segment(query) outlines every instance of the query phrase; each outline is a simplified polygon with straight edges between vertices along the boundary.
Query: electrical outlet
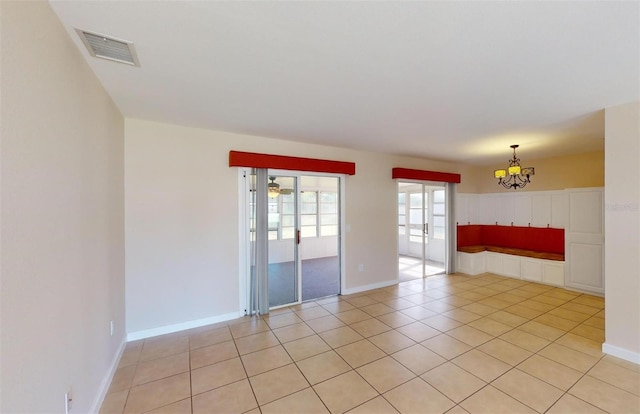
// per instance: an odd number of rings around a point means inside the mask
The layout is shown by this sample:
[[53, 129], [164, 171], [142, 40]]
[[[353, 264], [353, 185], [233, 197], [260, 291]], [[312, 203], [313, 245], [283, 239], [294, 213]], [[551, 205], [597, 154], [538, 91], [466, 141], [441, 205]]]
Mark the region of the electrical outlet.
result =
[[65, 414], [69, 414], [72, 408], [72, 394], [70, 389], [69, 391], [65, 393], [64, 398], [65, 396]]
[[110, 322], [110, 336], [113, 336], [114, 332], [114, 322], [112, 319]]
[[359, 264], [358, 266], [358, 270], [359, 272], [363, 272], [364, 270], [364, 264]]

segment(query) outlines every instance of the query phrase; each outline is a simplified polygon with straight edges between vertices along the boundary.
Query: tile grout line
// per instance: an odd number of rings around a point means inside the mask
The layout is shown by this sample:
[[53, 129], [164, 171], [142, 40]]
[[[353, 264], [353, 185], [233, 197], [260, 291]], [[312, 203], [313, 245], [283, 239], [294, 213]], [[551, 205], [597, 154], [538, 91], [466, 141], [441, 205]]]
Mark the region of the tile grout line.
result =
[[[252, 385], [243, 359], [237, 344], [236, 339], [233, 335], [230, 328], [229, 328], [232, 339], [241, 364], [243, 368], [245, 374], [245, 378], [251, 390], [254, 399], [259, 410], [260, 404], [259, 406], [258, 400]], [[193, 412], [193, 393], [192, 395], [192, 414]], [[230, 384], [226, 384], [225, 386]], [[222, 387], [217, 387], [220, 388]], [[252, 410], [247, 410], [250, 411]]]
[[[464, 368], [459, 366], [453, 362], [451, 361], [454, 359], [471, 351], [472, 350], [476, 349], [480, 352], [481, 352], [485, 353], [480, 349], [477, 349], [481, 346], [495, 339], [498, 339], [499, 337], [486, 332], [483, 333], [494, 336], [491, 340], [484, 342], [483, 343], [476, 346], [471, 349], [470, 349], [450, 360], [447, 361], [453, 363], [461, 369], [468, 373]], [[502, 374], [497, 377], [491, 381], [486, 383], [486, 385], [481, 388], [474, 393], [470, 395], [459, 403], [455, 404], [459, 406], [460, 404], [468, 398], [485, 388], [486, 388], [487, 385], [491, 385], [494, 382], [501, 377], [505, 375], [509, 372], [515, 369], [517, 369], [517, 364], [516, 366], [512, 366], [506, 371]], [[556, 340], [562, 337], [568, 333], [569, 333], [569, 331], [565, 331], [565, 334], [564, 334], [557, 338], [553, 341], [549, 341], [549, 345], [548, 343], [547, 345], [531, 355], [524, 360], [519, 363], [521, 363], [532, 357], [532, 356], [537, 354], [539, 352], [552, 344], [554, 344]], [[516, 326], [500, 335], [500, 336], [507, 333], [517, 329], [517, 327], [521, 326], [535, 319], [535, 318], [533, 318], [528, 321]], [[535, 297], [543, 295], [543, 293], [541, 293], [541, 294], [527, 298], [523, 298], [525, 299], [522, 301], [530, 300], [534, 300], [535, 302]], [[555, 401], [551, 405], [549, 408], [556, 404], [558, 400], [567, 393], [568, 393], [568, 390], [567, 390]], [[522, 404], [532, 409], [534, 408], [532, 407], [531, 407], [525, 403], [516, 399], [515, 397], [511, 396], [510, 397]], [[536, 317], [536, 318], [551, 311], [558, 308], [563, 305], [559, 305], [542, 314]], [[479, 301], [478, 299], [477, 301], [473, 301], [469, 304], [458, 307], [456, 308], [460, 309], [473, 303], [478, 303]], [[488, 316], [492, 314], [489, 314], [485, 315], [478, 315], [482, 318], [488, 317]], [[474, 321], [470, 321], [470, 322], [463, 325], [460, 326], [470, 326], [469, 324]], [[571, 300], [566, 302], [565, 303], [565, 304], [570, 302], [574, 300], [575, 298]], [[547, 383], [549, 385], [557, 389], [557, 387]], [[537, 379], [542, 381], [546, 383], [547, 382], [538, 378]], [[575, 382], [577, 383], [582, 377], [581, 377]], [[496, 358], [492, 356], [487, 354], [489, 357]], [[583, 295], [579, 295], [575, 297], [577, 298]], [[475, 376], [475, 375], [471, 373], [468, 374]], [[495, 296], [498, 294], [490, 296], [491, 297]], [[549, 340], [546, 338], [541, 338], [547, 340]], [[582, 375], [584, 376], [587, 374], [585, 373]], [[526, 307], [528, 307], [525, 305], [521, 305]], [[470, 311], [468, 311], [474, 313], [476, 312]], [[431, 369], [434, 369], [438, 367], [435, 367]], [[442, 332], [445, 334], [446, 334], [446, 332]], [[518, 346], [514, 344], [512, 344], [515, 346]], [[581, 352], [576, 350], [575, 350], [577, 352]], [[520, 304], [521, 304], [521, 302], [517, 303]], [[535, 310], [534, 308], [530, 308], [530, 309], [534, 309]], [[453, 337], [451, 338], [456, 339], [458, 338], [453, 338]], [[485, 299], [481, 299], [479, 300], [483, 300]], [[536, 336], [538, 335], [532, 334]], [[505, 393], [505, 395], [509, 395], [507, 394]], [[494, 313], [498, 312], [496, 311], [497, 312], [492, 312]], [[499, 391], [499, 388], [495, 388], [498, 389]], [[542, 354], [541, 357], [543, 357]], [[438, 365], [439, 366], [443, 364]], [[535, 408], [534, 411], [536, 411]], [[470, 289], [473, 290], [475, 289]], [[516, 289], [511, 289], [514, 290]], [[542, 303], [544, 302], [539, 302]], [[520, 315], [515, 315], [518, 316]], [[547, 326], [549, 325], [544, 325]], [[556, 327], [551, 327], [554, 328]], [[531, 374], [526, 374], [529, 375]]]
[[[566, 298], [558, 298], [552, 295], [547, 295], [551, 298], [555, 298], [560, 300], [564, 300], [564, 303], [556, 305], [552, 308], [532, 318], [528, 317], [523, 317], [527, 320], [518, 325], [513, 326], [509, 325], [510, 329], [498, 335], [476, 328], [470, 324], [478, 320], [487, 318], [497, 323], [503, 323], [498, 320], [493, 319], [489, 316], [501, 311], [520, 317], [522, 316], [503, 310], [513, 306], [520, 305], [533, 311], [539, 311], [539, 309], [534, 308], [521, 304], [524, 302], [531, 300], [542, 304], [551, 305], [550, 303], [542, 302], [536, 300], [539, 296], [543, 296], [557, 288], [551, 288], [543, 291], [535, 292], [535, 296], [525, 296], [515, 295], [521, 298], [520, 302], [508, 304], [509, 306], [497, 308], [480, 302], [488, 299], [493, 298], [502, 294], [511, 292], [520, 289], [525, 286], [533, 285], [537, 285], [536, 283], [530, 282], [525, 283], [518, 286], [512, 286], [510, 289], [502, 291], [489, 295], [484, 292], [475, 292], [479, 295], [482, 295], [483, 297], [478, 296], [473, 299], [468, 299], [459, 293], [473, 293], [477, 290], [482, 288], [491, 289], [491, 285], [496, 285], [506, 280], [494, 279], [492, 281], [482, 280], [488, 283], [476, 284], [474, 287], [460, 291], [451, 291], [443, 290], [440, 288], [451, 287], [459, 283], [465, 283], [469, 281], [462, 282], [452, 281], [451, 283], [445, 284], [445, 283], [433, 286], [432, 289], [440, 291], [447, 294], [444, 296], [435, 297], [426, 295], [423, 292], [428, 288], [425, 283], [422, 283], [422, 291], [417, 290], [406, 287], [404, 294], [394, 294], [393, 291], [397, 292], [398, 288], [393, 290], [386, 288], [376, 289], [371, 292], [360, 292], [355, 296], [349, 295], [347, 299], [337, 299], [339, 300], [323, 303], [326, 305], [342, 302], [344, 301], [351, 306], [353, 306], [353, 310], [359, 310], [367, 315], [366, 319], [348, 324], [342, 321], [344, 327], [348, 327], [352, 329], [352, 325], [356, 323], [373, 320], [378, 322], [389, 328], [389, 330], [378, 333], [374, 335], [364, 336], [357, 331], [363, 338], [355, 342], [357, 342], [366, 340], [368, 344], [381, 351], [384, 355], [381, 357], [368, 362], [361, 366], [363, 366], [373, 363], [389, 356], [393, 358], [392, 355], [414, 345], [410, 345], [406, 347], [395, 350], [393, 353], [389, 353], [379, 348], [376, 344], [372, 342], [370, 338], [390, 332], [394, 332], [407, 337], [403, 333], [398, 330], [404, 326], [418, 322], [423, 325], [435, 330], [438, 334], [425, 339], [426, 340], [418, 342], [409, 336], [408, 338], [413, 341], [415, 345], [419, 345], [428, 349], [432, 352], [427, 346], [422, 343], [436, 336], [445, 335], [448, 337], [459, 341], [460, 340], [450, 335], [449, 331], [465, 326], [472, 328], [492, 337], [492, 338], [477, 345], [473, 346], [468, 350], [450, 359], [444, 356], [444, 362], [433, 367], [431, 367], [429, 371], [438, 367], [447, 362], [452, 362], [452, 360], [473, 350], [477, 350], [490, 357], [500, 361], [505, 362], [485, 352], [479, 348], [483, 345], [496, 339], [499, 339], [503, 341], [502, 336], [519, 328], [528, 323], [533, 321], [550, 328], [556, 329], [563, 332], [560, 336], [552, 340], [534, 333], [522, 331], [538, 337], [548, 342], [550, 342], [520, 362], [516, 365], [509, 364], [510, 368], [502, 374], [494, 379], [478, 390], [477, 389], [476, 393], [490, 385], [499, 378], [517, 368], [519, 365], [528, 360], [553, 344], [556, 344], [569, 350], [590, 357], [594, 357], [579, 350], [556, 342], [570, 333], [584, 339], [593, 341], [594, 340], [578, 333], [571, 332], [578, 327], [584, 325], [599, 330], [603, 330], [597, 326], [587, 324], [585, 323], [597, 317], [602, 318], [598, 315], [602, 310], [589, 305], [574, 301], [587, 295], [583, 294], [578, 294], [567, 300]], [[534, 320], [541, 316], [549, 314], [555, 318], [572, 322], [578, 322], [570, 319], [566, 319], [561, 316], [550, 314], [550, 312], [559, 309], [572, 302], [582, 306], [588, 307], [598, 311], [593, 314], [584, 314], [588, 318], [577, 323], [577, 325], [572, 328], [567, 330], [543, 323]], [[289, 313], [291, 313], [301, 320], [290, 325], [284, 325], [277, 328], [283, 328], [298, 323], [302, 323], [314, 333], [310, 336], [316, 336], [320, 338], [322, 342], [330, 348], [325, 352], [335, 352], [351, 369], [346, 372], [354, 371], [358, 374], [360, 378], [372, 387], [376, 391], [378, 395], [360, 404], [361, 405], [366, 403], [380, 396], [384, 398], [383, 394], [379, 392], [356, 370], [361, 367], [355, 368], [351, 367], [337, 351], [336, 353], [336, 349], [350, 345], [351, 344], [345, 344], [335, 348], [328, 344], [325, 339], [320, 334], [326, 332], [340, 328], [335, 328], [320, 332], [316, 332], [308, 323], [309, 321], [323, 317], [328, 316], [336, 317], [336, 315], [343, 312], [333, 312], [323, 306], [323, 304], [315, 302], [315, 305], [310, 307], [297, 309], [298, 311], [302, 311], [306, 309], [311, 309], [318, 307], [330, 313], [328, 315], [320, 316], [314, 318], [302, 319], [292, 306], [290, 311], [282, 313], [282, 315]], [[442, 331], [429, 325], [422, 320], [441, 315], [455, 309], [460, 309], [464, 311], [473, 313], [479, 316], [479, 318], [466, 323], [462, 323], [459, 327]], [[417, 303], [412, 302], [410, 307], [399, 309], [389, 306], [392, 311], [379, 314], [375, 316], [361, 309], [368, 306], [373, 306], [380, 304], [387, 306], [384, 302], [395, 300], [402, 300], [403, 297], [415, 295], [417, 294], [421, 294], [427, 298], [432, 299], [425, 302]], [[435, 311], [435, 314], [426, 318], [418, 319], [406, 314], [401, 310], [420, 306], [427, 310], [431, 309], [424, 308], [424, 304], [439, 301], [453, 307], [451, 309], [443, 311]], [[377, 318], [392, 313], [399, 313], [413, 320], [413, 322], [395, 327], [390, 326]], [[145, 339], [142, 345], [140, 352], [137, 357], [131, 385], [127, 390], [127, 396], [123, 409], [125, 411], [130, 395], [130, 391], [134, 388], [133, 381], [139, 368], [140, 358], [146, 345], [148, 345], [147, 339]], [[258, 319], [262, 322], [266, 324], [270, 333], [276, 337], [279, 345], [284, 349], [288, 356], [299, 371], [298, 362], [323, 353], [310, 356], [299, 361], [294, 360], [282, 341], [275, 333], [270, 325], [263, 319]], [[463, 309], [464, 307], [473, 304], [479, 304], [493, 308], [493, 312], [489, 313], [485, 315], [477, 313], [472, 310]], [[235, 349], [242, 364], [246, 379], [251, 384], [244, 362], [242, 358], [244, 355], [240, 355], [239, 349], [236, 340], [242, 338], [260, 333], [258, 332], [236, 338], [231, 334], [231, 340], [233, 340]], [[588, 374], [598, 363], [604, 359], [604, 355], [602, 355], [589, 369], [580, 376], [576, 382], [555, 401], [553, 403], [550, 407], [552, 407], [564, 396], [569, 393], [572, 387]], [[193, 390], [191, 374], [192, 370], [191, 361], [191, 356], [190, 335], [186, 334], [187, 338], [189, 363], [190, 385], [190, 389]], [[459, 306], [445, 301], [446, 298], [458, 297], [470, 301], [470, 302]], [[359, 306], [349, 301], [349, 299], [356, 299], [361, 297], [365, 297], [369, 300], [373, 301], [373, 304], [366, 301], [357, 301], [354, 303], [363, 303]], [[420, 376], [412, 372], [415, 376], [387, 391], [387, 392], [399, 387], [416, 378], [420, 378]], [[369, 296], [378, 294], [385, 294], [390, 295], [386, 298], [380, 298], [379, 295], [377, 299]], [[525, 351], [532, 352], [508, 341], [506, 341], [509, 344]], [[604, 382], [622, 391], [629, 392], [613, 384], [611, 384], [604, 380]], [[314, 388], [304, 374], [302, 374], [310, 388]], [[558, 388], [535, 376], [533, 377], [555, 388]], [[317, 393], [314, 394], [321, 400], [325, 407], [327, 406]], [[191, 407], [193, 411], [193, 394], [191, 394]], [[287, 343], [306, 338], [306, 336], [287, 342]], [[251, 386], [254, 397], [257, 400], [253, 386]], [[465, 399], [456, 404], [454, 400], [455, 406], [459, 406]], [[441, 394], [448, 399], [441, 391], [436, 388], [435, 389]], [[476, 377], [471, 373], [470, 373], [460, 366], [459, 368]], [[581, 313], [583, 312], [567, 309], [565, 310]], [[230, 330], [230, 325], [226, 323], [225, 327]], [[245, 354], [248, 355], [252, 353], [262, 351], [258, 350]], [[399, 284], [393, 286], [399, 286], [401, 290], [404, 287]], [[166, 357], [159, 357], [151, 360], [161, 359]], [[572, 369], [570, 366], [560, 363], [560, 364]], [[523, 404], [525, 404], [511, 396], [510, 397]], [[327, 381], [336, 377], [332, 377], [321, 382]], [[428, 380], [420, 379], [428, 384]], [[538, 355], [541, 357], [547, 359], [544, 355]], [[217, 361], [216, 363], [222, 362], [227, 360]], [[274, 401], [276, 401], [287, 396], [284, 396]], [[549, 360], [556, 363], [559, 363], [557, 361]], [[386, 398], [384, 399], [393, 406]], [[528, 293], [533, 293], [530, 289]], [[407, 368], [404, 364], [400, 364], [406, 368]], [[219, 386], [213, 389], [221, 388]], [[211, 363], [204, 366], [212, 365]], [[205, 345], [209, 347], [213, 345]], [[261, 350], [271, 348], [268, 347]], [[456, 322], [461, 323], [461, 322], [456, 320]], [[274, 316], [281, 316], [279, 314]], [[436, 351], [435, 354], [439, 355]], [[288, 396], [294, 393], [286, 395]]]
[[[595, 364], [580, 376], [567, 390], [563, 390], [563, 394], [554, 402], [554, 404], [549, 407], [545, 412], [552, 408], [558, 401], [566, 395], [570, 395], [570, 396], [578, 399], [594, 407], [592, 404], [574, 395], [569, 393], [573, 387], [579, 383], [585, 376], [587, 376], [588, 372], [592, 370], [594, 366], [601, 361], [604, 357], [604, 355], [602, 355]], [[598, 408], [599, 410], [599, 407], [595, 407]], [[543, 357], [545, 356], [540, 356]]]
[[[476, 346], [475, 346], [468, 350], [447, 361], [453, 364], [457, 367], [462, 370], [485, 383], [485, 385], [480, 388], [460, 401], [455, 404], [463, 409], [462, 404], [465, 401], [483, 390], [489, 386], [491, 386], [501, 392], [510, 397], [516, 401], [528, 407], [534, 409], [521, 401], [517, 400], [516, 398], [505, 393], [501, 390], [492, 385], [492, 383], [509, 372], [517, 368], [517, 366], [512, 366], [510, 363], [510, 368], [499, 376], [488, 382], [483, 379], [478, 377], [474, 374], [468, 371], [464, 368], [452, 361], [455, 359], [474, 350], [481, 352], [486, 355], [502, 362], [505, 362], [485, 353], [481, 349], [477, 349], [481, 346], [496, 339], [498, 339], [503, 335], [514, 330], [532, 320], [531, 319], [523, 323], [514, 327], [511, 327], [511, 329], [497, 336], [491, 334], [478, 329], [478, 330], [487, 334], [493, 336], [493, 338]], [[493, 314], [506, 308], [504, 308], [492, 313], [487, 315], [478, 315], [482, 318], [485, 318]], [[469, 326], [476, 329], [468, 324], [474, 321], [470, 321], [470, 322], [462, 325], [459, 327], [465, 326]], [[537, 353], [533, 353], [524, 360], [519, 363], [521, 363]], [[444, 332], [444, 334], [454, 339], [460, 340], [451, 336]], [[493, 297], [499, 294], [495, 294], [486, 298], [485, 299]], [[469, 304], [477, 303], [480, 301], [474, 301]], [[515, 344], [511, 344], [521, 349], [522, 349]], [[505, 291], [500, 293], [506, 293], [510, 291]], [[508, 307], [515, 305], [516, 304], [512, 304]], [[460, 309], [463, 307], [458, 307], [456, 308]], [[475, 289], [469, 289], [474, 291]], [[474, 313], [476, 312], [470, 311], [468, 311]], [[487, 284], [483, 286], [488, 286]], [[462, 306], [467, 306], [466, 304]], [[520, 316], [519, 314], [515, 316]], [[518, 289], [516, 288], [511, 290]], [[465, 344], [469, 345], [468, 343]], [[517, 302], [520, 303], [522, 302]], [[500, 321], [495, 321], [498, 322]], [[458, 328], [453, 328], [456, 329]], [[524, 350], [527, 351], [529, 350]]]
[[[329, 412], [330, 412], [329, 408], [326, 405], [326, 404], [318, 394], [314, 387], [309, 380], [302, 370], [299, 367], [297, 363], [291, 355], [284, 345], [276, 335], [276, 339], [280, 342], [280, 344], [291, 359], [293, 364], [296, 368], [306, 380], [309, 387], [327, 410]], [[319, 337], [327, 346], [329, 346], [331, 352], [334, 349], [328, 344], [324, 340], [320, 335], [316, 332], [303, 320], [303, 322], [307, 327], [313, 331], [315, 335]], [[300, 390], [282, 397], [271, 402], [274, 402], [280, 400], [303, 390]], [[289, 342], [294, 342], [298, 340], [298, 339], [294, 340]], [[295, 314], [295, 310], [291, 311]], [[306, 359], [301, 359], [303, 360], [308, 359], [308, 358], [304, 358]], [[310, 356], [309, 358], [310, 358], [314, 356]], [[303, 338], [299, 338], [299, 339], [303, 339], [304, 337]], [[299, 317], [297, 314], [295, 315]], [[319, 355], [321, 354], [317, 354], [315, 355]]]

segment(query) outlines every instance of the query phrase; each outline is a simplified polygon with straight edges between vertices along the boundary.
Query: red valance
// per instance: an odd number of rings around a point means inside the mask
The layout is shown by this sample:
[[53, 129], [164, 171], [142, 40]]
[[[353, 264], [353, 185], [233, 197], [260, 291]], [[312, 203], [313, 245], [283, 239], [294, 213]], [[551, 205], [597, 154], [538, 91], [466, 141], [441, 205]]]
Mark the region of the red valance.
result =
[[460, 174], [422, 170], [418, 170], [402, 168], [392, 168], [392, 179], [408, 179], [440, 182], [459, 183], [461, 182], [461, 178]]
[[264, 168], [288, 170], [317, 172], [355, 175], [355, 163], [348, 162], [296, 157], [234, 151], [229, 151], [229, 166], [234, 167], [238, 166], [243, 167]]

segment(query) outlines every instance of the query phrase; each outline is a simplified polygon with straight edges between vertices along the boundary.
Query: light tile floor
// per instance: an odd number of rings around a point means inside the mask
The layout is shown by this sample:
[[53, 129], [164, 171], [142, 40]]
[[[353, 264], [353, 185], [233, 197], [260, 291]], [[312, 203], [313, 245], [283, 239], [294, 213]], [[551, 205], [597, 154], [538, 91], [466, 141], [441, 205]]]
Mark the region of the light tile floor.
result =
[[438, 276], [347, 296], [340, 296], [280, 309], [263, 318], [247, 317], [229, 322], [128, 343], [100, 413], [374, 413], [603, 413], [640, 413], [640, 366], [600, 353], [604, 335], [604, 299], [529, 282], [485, 274], [474, 278], [462, 275]]
[[[398, 259], [399, 280], [402, 282], [423, 278], [423, 272], [422, 259], [409, 256], [400, 255]], [[425, 264], [424, 272], [427, 276], [431, 276], [439, 274], [444, 274], [445, 271], [444, 267], [444, 263], [427, 260]]]

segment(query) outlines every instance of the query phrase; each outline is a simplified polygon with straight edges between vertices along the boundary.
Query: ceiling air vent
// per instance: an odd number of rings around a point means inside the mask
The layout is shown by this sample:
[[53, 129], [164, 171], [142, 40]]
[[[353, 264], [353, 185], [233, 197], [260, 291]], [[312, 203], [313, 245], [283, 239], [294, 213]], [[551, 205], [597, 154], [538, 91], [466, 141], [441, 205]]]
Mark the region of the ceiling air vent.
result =
[[133, 43], [125, 40], [117, 39], [100, 34], [86, 31], [79, 29], [75, 29], [78, 34], [92, 56], [135, 66], [140, 66], [134, 47]]

